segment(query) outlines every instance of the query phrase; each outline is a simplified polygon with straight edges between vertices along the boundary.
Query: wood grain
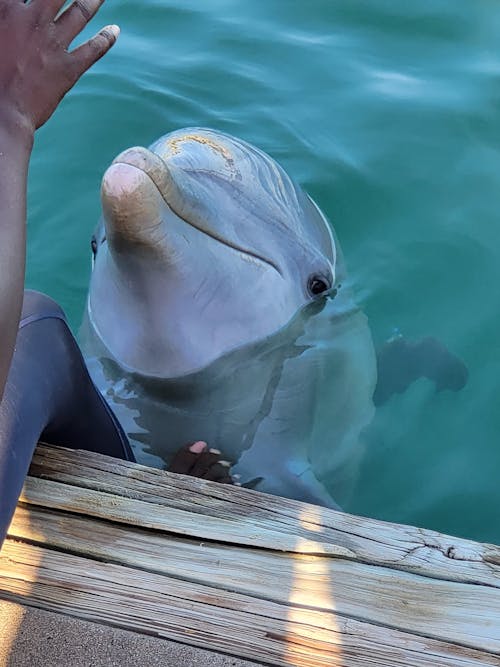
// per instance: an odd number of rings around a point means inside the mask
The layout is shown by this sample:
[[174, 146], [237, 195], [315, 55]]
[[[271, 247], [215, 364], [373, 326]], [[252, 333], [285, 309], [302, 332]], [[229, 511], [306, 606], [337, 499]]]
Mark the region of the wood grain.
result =
[[500, 665], [500, 548], [446, 536], [431, 531], [366, 519], [259, 493], [172, 474], [86, 452], [39, 446], [0, 558], [0, 597], [84, 618], [232, 654], [267, 664], [313, 667], [342, 666], [412, 667]]
[[256, 526], [272, 526], [272, 531], [346, 548], [359, 560], [398, 568], [439, 578], [483, 584], [500, 588], [500, 546], [485, 544], [448, 536], [430, 530], [373, 520], [244, 489], [209, 482], [121, 461], [93, 453], [44, 447], [39, 447], [33, 461], [32, 474], [48, 479], [179, 509], [186, 509], [191, 513], [235, 520], [240, 516], [251, 519]]
[[439, 580], [382, 567], [336, 558], [287, 553], [277, 553], [273, 550], [253, 549], [213, 542], [202, 543], [138, 529], [131, 533], [127, 527], [100, 522], [74, 515], [19, 507], [8, 533], [13, 537], [102, 561], [117, 563], [199, 584], [210, 583], [210, 587], [291, 606], [296, 604], [430, 637], [500, 653], [500, 596], [496, 590], [488, 587]]
[[292, 613], [288, 607], [267, 601], [222, 591], [125, 567], [108, 564], [8, 541], [0, 555], [0, 587], [12, 600], [29, 599], [36, 606], [151, 634], [231, 653], [276, 665], [300, 665], [306, 667], [321, 667], [341, 665], [387, 667], [391, 665], [456, 667], [463, 665], [499, 665], [499, 659], [481, 652], [364, 623], [354, 619], [342, 618], [304, 608]]

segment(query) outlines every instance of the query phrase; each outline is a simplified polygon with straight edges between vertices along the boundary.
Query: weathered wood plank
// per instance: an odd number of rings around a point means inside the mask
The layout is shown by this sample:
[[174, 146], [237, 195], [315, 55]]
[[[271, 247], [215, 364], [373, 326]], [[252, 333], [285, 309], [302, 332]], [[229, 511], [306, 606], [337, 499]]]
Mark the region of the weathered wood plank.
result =
[[387, 568], [336, 558], [302, 555], [244, 548], [237, 546], [198, 542], [147, 531], [73, 515], [30, 508], [18, 507], [9, 531], [10, 536], [95, 559], [116, 563], [201, 584], [209, 584], [212, 589], [220, 589], [260, 599], [273, 601], [289, 607], [300, 606], [359, 619], [371, 623], [500, 654], [500, 594], [498, 590], [480, 585], [442, 581]]
[[0, 595], [27, 604], [221, 651], [271, 664], [311, 667], [452, 666], [500, 665], [500, 549], [415, 528], [360, 518], [281, 498], [167, 473], [89, 453], [39, 446], [5, 546], [0, 556]]
[[32, 505], [78, 513], [115, 522], [204, 539], [262, 548], [299, 553], [320, 554], [328, 554], [332, 556], [354, 556], [354, 554], [344, 547], [318, 540], [304, 540], [293, 535], [274, 530], [270, 522], [266, 525], [256, 524], [251, 517], [221, 518], [203, 515], [167, 506], [130, 498], [120, 495], [113, 495], [87, 489], [84, 494], [80, 487], [67, 484], [62, 484], [49, 480], [28, 477], [19, 501]]
[[310, 667], [397, 667], [474, 667], [500, 664], [498, 657], [452, 644], [415, 636], [336, 615], [298, 607], [292, 610], [288, 606], [203, 586], [122, 566], [106, 563], [14, 542], [8, 539], [0, 555], [0, 589], [5, 597], [17, 601], [28, 601], [36, 606], [172, 639], [231, 653], [276, 665]]
[[197, 514], [232, 521], [251, 521], [256, 530], [269, 531], [318, 543], [326, 550], [334, 547], [347, 549], [355, 559], [437, 578], [474, 583], [500, 588], [500, 547], [442, 535], [433, 531], [368, 519], [313, 506], [286, 499], [168, 473], [86, 452], [40, 446], [34, 458], [31, 474], [57, 481], [169, 507]]

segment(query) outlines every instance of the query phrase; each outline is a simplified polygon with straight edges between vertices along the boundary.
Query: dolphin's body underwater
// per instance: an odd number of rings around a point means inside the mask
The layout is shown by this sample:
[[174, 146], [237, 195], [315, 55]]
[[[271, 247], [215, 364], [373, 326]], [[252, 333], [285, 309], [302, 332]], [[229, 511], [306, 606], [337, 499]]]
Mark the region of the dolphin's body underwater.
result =
[[323, 213], [272, 158], [247, 143], [215, 131], [195, 128], [169, 133], [147, 149], [135, 147], [119, 155], [104, 176], [102, 188], [103, 221], [95, 240], [95, 261], [82, 333], [82, 344], [91, 374], [127, 431], [139, 462], [163, 467], [183, 444], [203, 438], [234, 462], [233, 472], [241, 474], [241, 482], [266, 492], [329, 506], [346, 501], [361, 451], [360, 434], [373, 417], [373, 394], [376, 382], [376, 360], [368, 322], [351, 297], [339, 246]]

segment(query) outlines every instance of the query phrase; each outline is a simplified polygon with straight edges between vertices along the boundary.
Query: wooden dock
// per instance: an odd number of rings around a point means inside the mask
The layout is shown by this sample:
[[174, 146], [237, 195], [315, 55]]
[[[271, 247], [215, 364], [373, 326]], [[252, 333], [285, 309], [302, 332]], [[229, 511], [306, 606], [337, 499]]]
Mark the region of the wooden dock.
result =
[[37, 449], [25, 488], [0, 556], [0, 598], [55, 612], [244, 658], [263, 664], [308, 667], [453, 667], [500, 666], [500, 547], [445, 536], [431, 531], [361, 518], [281, 498], [168, 473], [90, 453], [42, 446]]

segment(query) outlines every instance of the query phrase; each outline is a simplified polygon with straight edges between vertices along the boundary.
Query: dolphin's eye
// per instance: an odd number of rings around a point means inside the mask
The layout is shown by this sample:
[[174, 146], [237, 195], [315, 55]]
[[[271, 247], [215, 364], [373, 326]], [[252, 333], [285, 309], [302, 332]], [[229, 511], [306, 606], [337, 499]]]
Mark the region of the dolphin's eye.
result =
[[312, 296], [318, 296], [328, 291], [331, 287], [328, 280], [324, 276], [318, 275], [314, 275], [309, 278], [308, 285], [308, 290]]

